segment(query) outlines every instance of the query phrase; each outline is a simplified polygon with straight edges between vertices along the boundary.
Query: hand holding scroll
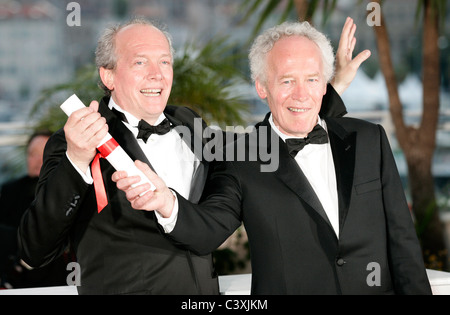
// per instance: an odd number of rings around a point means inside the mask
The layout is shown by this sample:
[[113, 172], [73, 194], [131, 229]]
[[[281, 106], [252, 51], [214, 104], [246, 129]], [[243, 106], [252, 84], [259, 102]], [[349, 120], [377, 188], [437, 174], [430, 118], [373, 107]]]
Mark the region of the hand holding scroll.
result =
[[158, 211], [162, 217], [167, 218], [171, 216], [174, 205], [175, 196], [160, 177], [150, 169], [148, 165], [140, 161], [136, 161], [135, 165], [155, 186], [157, 190], [151, 191], [149, 184], [136, 185], [140, 182], [140, 176], [128, 176], [127, 171], [117, 171], [112, 176], [112, 180], [116, 182], [117, 188], [125, 192], [127, 198], [130, 202], [133, 208], [137, 210]]
[[105, 119], [98, 112], [99, 103], [94, 100], [90, 105], [90, 107], [84, 107], [73, 112], [68, 119], [64, 127], [64, 130], [67, 143], [67, 153], [72, 162], [82, 171], [86, 173], [87, 169], [97, 153], [97, 147], [108, 132], [108, 126]]

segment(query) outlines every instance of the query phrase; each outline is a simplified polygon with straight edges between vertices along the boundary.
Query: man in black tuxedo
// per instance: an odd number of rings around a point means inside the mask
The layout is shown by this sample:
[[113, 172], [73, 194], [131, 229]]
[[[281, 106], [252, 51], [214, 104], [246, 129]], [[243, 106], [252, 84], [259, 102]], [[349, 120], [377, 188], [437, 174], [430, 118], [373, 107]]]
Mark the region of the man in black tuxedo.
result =
[[[155, 210], [166, 220], [162, 227], [174, 241], [201, 255], [209, 253], [222, 243], [243, 221], [249, 238], [252, 267], [252, 294], [430, 294], [431, 290], [427, 277], [420, 248], [393, 156], [385, 132], [381, 126], [350, 118], [324, 117], [319, 114], [323, 97], [333, 73], [334, 55], [330, 44], [326, 37], [306, 23], [286, 23], [268, 30], [256, 39], [250, 54], [252, 74], [259, 96], [268, 101], [270, 112], [264, 121], [257, 125], [256, 131], [236, 141], [233, 153], [245, 147], [246, 160], [235, 158], [212, 164], [201, 202], [196, 206], [177, 193], [175, 198], [169, 198], [171, 191], [144, 163], [136, 163], [152, 180], [158, 189], [140, 196], [146, 187], [130, 187], [139, 180], [117, 171], [112, 177], [126, 194], [134, 209]], [[272, 172], [262, 172], [266, 159], [251, 160], [251, 152], [278, 152], [278, 168]]]
[[[145, 161], [169, 183], [177, 188], [185, 198], [195, 203], [201, 196], [209, 165], [186, 144], [202, 143], [202, 135], [194, 132], [194, 119], [200, 117], [188, 108], [167, 106], [173, 79], [173, 51], [170, 36], [145, 20], [134, 20], [127, 24], [107, 29], [100, 39], [96, 54], [96, 59], [103, 86], [107, 95], [100, 103], [92, 102], [90, 107], [74, 112], [63, 128], [51, 137], [45, 150], [44, 163], [37, 189], [36, 199], [23, 218], [19, 233], [19, 243], [22, 259], [32, 267], [44, 266], [58, 256], [70, 240], [74, 248], [81, 273], [81, 284], [78, 288], [79, 294], [218, 294], [218, 280], [214, 270], [211, 254], [200, 256], [174, 245], [159, 231], [154, 214], [133, 211], [123, 192], [119, 191], [111, 180], [114, 169], [106, 160], [100, 159], [100, 168], [107, 195], [108, 205], [98, 214], [96, 194], [91, 175], [91, 164], [97, 154], [96, 148], [108, 131], [132, 158]], [[192, 139], [182, 138], [172, 127], [182, 126], [191, 130]], [[155, 125], [161, 124], [163, 131], [151, 134], [139, 127], [146, 124]], [[201, 137], [196, 142], [192, 137]]]

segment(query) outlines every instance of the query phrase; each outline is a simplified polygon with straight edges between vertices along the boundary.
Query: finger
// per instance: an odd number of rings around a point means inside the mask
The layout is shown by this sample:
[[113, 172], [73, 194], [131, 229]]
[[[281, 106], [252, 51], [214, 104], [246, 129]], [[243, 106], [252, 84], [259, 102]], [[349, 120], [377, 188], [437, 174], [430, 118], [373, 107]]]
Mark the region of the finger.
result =
[[89, 142], [93, 144], [97, 147], [107, 134], [109, 129], [105, 118], [101, 117], [88, 127], [85, 131], [88, 137], [91, 136], [89, 140]]
[[94, 103], [93, 107], [88, 107], [89, 112], [84, 112], [85, 115], [80, 118], [78, 124], [80, 127], [82, 132], [87, 133], [91, 137], [95, 137], [97, 132], [103, 132], [107, 125], [106, 119], [99, 114], [95, 109], [96, 105], [94, 104], [97, 102], [92, 102]]
[[87, 126], [91, 124], [95, 121], [100, 117], [101, 117], [99, 113], [98, 114], [99, 103], [96, 101], [92, 101], [89, 107], [83, 108], [72, 113], [70, 117], [68, 118], [72, 120], [73, 124], [78, 124], [76, 123], [82, 122]]
[[[89, 113], [85, 116], [81, 117], [78, 123], [81, 127], [85, 130], [89, 128], [94, 124], [100, 120], [102, 120], [102, 116], [97, 112], [92, 112], [90, 113]], [[107, 120], [103, 119], [103, 123], [106, 123], [106, 121]], [[92, 131], [93, 130], [89, 131], [92, 132]]]
[[99, 108], [99, 102], [95, 101], [92, 101], [90, 104], [89, 108], [94, 111], [97, 112], [98, 112]]
[[125, 191], [126, 190], [130, 189], [132, 185], [134, 185], [140, 182], [140, 177], [138, 176], [128, 176], [126, 172], [127, 171], [116, 171], [112, 176], [112, 180], [117, 183], [116, 184], [118, 188]]
[[139, 183], [140, 179], [139, 177], [127, 177], [125, 178], [119, 179], [116, 183], [117, 188], [127, 193], [129, 190], [133, 189], [133, 185]]
[[367, 60], [371, 55], [371, 51], [369, 50], [365, 50], [356, 56], [351, 62], [353, 67], [359, 68], [363, 62]]
[[348, 16], [342, 30], [339, 45], [338, 50], [342, 50], [346, 51], [348, 47], [349, 33], [350, 35], [352, 24], [353, 26], [353, 20], [349, 17]]
[[91, 109], [87, 107], [78, 110], [72, 113], [69, 117], [67, 121], [67, 125], [70, 127], [72, 127], [77, 124], [85, 117], [92, 113], [92, 109]]
[[[136, 186], [134, 187], [130, 187], [127, 189], [125, 191], [127, 199], [131, 202], [144, 196], [150, 189], [150, 184], [146, 183], [145, 184]], [[121, 182], [120, 180], [119, 184]]]
[[357, 41], [356, 38], [353, 38], [350, 46], [348, 51], [348, 55], [347, 56], [349, 60], [351, 60], [353, 55], [353, 54], [356, 44]]
[[142, 171], [146, 176], [155, 186], [157, 190], [161, 190], [167, 187], [164, 181], [145, 163], [142, 162], [136, 159], [135, 163], [136, 167]]
[[352, 25], [349, 32], [348, 43], [348, 48], [350, 49], [351, 46], [354, 39], [355, 39], [355, 35], [357, 27], [356, 24], [355, 25], [352, 21]]
[[152, 191], [149, 191], [141, 195], [136, 196], [133, 200], [130, 200], [132, 207], [137, 210], [144, 210], [151, 211], [149, 210], [154, 209], [158, 206], [155, 205], [156, 201], [154, 197], [155, 197], [155, 193]]
[[117, 171], [115, 172], [114, 172], [111, 178], [112, 178], [112, 181], [117, 183], [118, 181], [127, 177], [128, 177], [128, 176], [126, 171]]

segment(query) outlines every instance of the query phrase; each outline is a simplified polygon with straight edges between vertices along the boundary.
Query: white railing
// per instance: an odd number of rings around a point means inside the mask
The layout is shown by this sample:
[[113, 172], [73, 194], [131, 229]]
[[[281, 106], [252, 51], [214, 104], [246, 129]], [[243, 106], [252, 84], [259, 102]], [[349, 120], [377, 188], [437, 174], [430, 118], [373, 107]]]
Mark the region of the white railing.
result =
[[[239, 275], [223, 276], [219, 277], [220, 294], [224, 295], [250, 295], [251, 281], [251, 274], [245, 274], [243, 275]], [[6, 290], [0, 291], [0, 295], [79, 295], [75, 286], [67, 286], [65, 287], [55, 287], [45, 288]], [[432, 289], [434, 295], [450, 295], [450, 273], [432, 270], [427, 270], [427, 273]]]

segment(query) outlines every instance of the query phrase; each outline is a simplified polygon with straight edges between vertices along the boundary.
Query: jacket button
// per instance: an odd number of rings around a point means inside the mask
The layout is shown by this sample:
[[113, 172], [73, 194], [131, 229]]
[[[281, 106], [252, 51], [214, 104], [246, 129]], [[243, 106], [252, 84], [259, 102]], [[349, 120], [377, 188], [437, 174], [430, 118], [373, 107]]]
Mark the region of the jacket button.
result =
[[341, 267], [346, 263], [344, 259], [342, 258], [337, 258], [336, 261], [337, 266]]

